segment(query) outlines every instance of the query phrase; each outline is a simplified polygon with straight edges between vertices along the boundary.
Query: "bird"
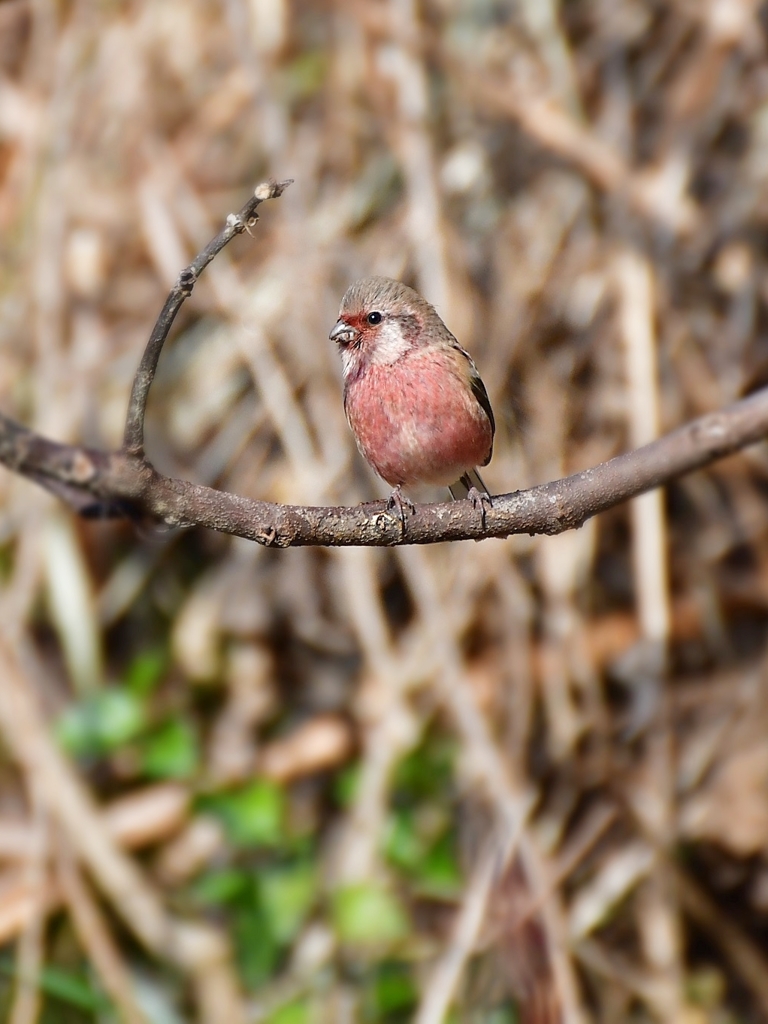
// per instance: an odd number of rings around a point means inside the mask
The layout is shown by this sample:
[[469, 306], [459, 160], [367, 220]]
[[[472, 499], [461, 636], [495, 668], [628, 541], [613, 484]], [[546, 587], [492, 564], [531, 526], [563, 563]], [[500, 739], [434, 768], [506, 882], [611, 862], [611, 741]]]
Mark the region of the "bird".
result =
[[453, 500], [469, 498], [484, 518], [486, 507], [492, 505], [492, 498], [475, 467], [488, 465], [493, 451], [495, 421], [488, 394], [475, 363], [426, 299], [402, 282], [383, 277], [367, 277], [354, 282], [343, 296], [337, 321], [328, 336], [338, 345], [342, 364], [344, 411], [358, 448], [373, 470], [393, 488], [387, 507], [397, 509], [404, 529], [406, 507], [413, 512], [414, 505], [401, 491], [416, 484], [448, 485]]

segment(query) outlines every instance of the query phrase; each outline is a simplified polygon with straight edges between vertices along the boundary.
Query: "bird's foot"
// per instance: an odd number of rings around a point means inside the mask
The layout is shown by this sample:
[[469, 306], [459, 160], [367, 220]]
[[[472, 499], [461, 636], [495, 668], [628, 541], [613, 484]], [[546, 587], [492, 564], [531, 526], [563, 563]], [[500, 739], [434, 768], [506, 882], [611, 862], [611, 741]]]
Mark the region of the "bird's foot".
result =
[[493, 507], [493, 503], [491, 495], [486, 492], [482, 492], [474, 486], [471, 486], [465, 499], [471, 501], [475, 510], [479, 509], [481, 516], [481, 523], [484, 529], [485, 525], [486, 510]]
[[403, 534], [404, 534], [406, 521], [405, 514], [406, 510], [411, 514], [415, 513], [415, 506], [413, 502], [402, 494], [401, 487], [399, 484], [392, 491], [387, 501], [387, 506], [388, 510], [396, 510], [398, 517], [400, 521]]

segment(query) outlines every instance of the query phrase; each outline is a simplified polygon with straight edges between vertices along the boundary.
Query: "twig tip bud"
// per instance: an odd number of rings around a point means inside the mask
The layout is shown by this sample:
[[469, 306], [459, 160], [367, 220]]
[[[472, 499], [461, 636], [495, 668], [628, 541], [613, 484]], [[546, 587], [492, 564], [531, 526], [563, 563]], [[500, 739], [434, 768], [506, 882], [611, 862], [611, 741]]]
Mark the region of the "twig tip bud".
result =
[[283, 192], [289, 185], [293, 183], [293, 179], [288, 179], [281, 182], [277, 182], [273, 180], [263, 182], [256, 186], [254, 193], [255, 198], [260, 201], [263, 201], [281, 196]]

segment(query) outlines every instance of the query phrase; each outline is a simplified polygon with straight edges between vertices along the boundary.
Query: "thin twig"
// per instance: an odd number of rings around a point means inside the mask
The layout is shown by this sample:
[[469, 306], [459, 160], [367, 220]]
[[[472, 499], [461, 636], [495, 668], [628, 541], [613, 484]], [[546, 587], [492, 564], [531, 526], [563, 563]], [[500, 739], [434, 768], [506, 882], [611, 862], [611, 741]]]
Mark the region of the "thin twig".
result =
[[106, 991], [119, 1009], [123, 1024], [147, 1024], [147, 1020], [136, 1000], [130, 975], [116, 946], [105, 919], [69, 848], [66, 836], [61, 835], [57, 851], [57, 876], [79, 938], [90, 962], [94, 965]]
[[[618, 150], [569, 114], [551, 97], [528, 92], [509, 80], [499, 80], [458, 65], [461, 69], [464, 86], [470, 96], [485, 109], [510, 117], [541, 145], [574, 165], [591, 183], [604, 192], [625, 197], [632, 210], [663, 225], [674, 234], [686, 235], [694, 230], [700, 222], [700, 211], [685, 191], [686, 174], [672, 175], [669, 168], [655, 168], [656, 172], [639, 172], [629, 164]], [[659, 183], [664, 184], [664, 170], [676, 185], [670, 201], [669, 189], [660, 188]]]
[[225, 227], [180, 274], [162, 309], [153, 329], [133, 382], [124, 434], [124, 449], [127, 454], [143, 458], [144, 448], [144, 420], [149, 391], [154, 378], [161, 351], [177, 314], [183, 303], [191, 295], [195, 284], [202, 271], [234, 237], [254, 225], [257, 219], [256, 211], [259, 205], [266, 200], [279, 197], [293, 180], [289, 179], [283, 182], [267, 181], [257, 186], [252, 196], [238, 214], [229, 215]]
[[[663, 685], [671, 625], [666, 514], [661, 492], [650, 492], [631, 502], [633, 573], [641, 635], [653, 654], [644, 666], [643, 676], [636, 679], [636, 685], [650, 691], [654, 714], [647, 740], [649, 747], [647, 787], [653, 792], [654, 821], [648, 823], [661, 847], [673, 840], [675, 778], [671, 728]], [[619, 318], [624, 345], [629, 435], [633, 444], [640, 445], [658, 437], [660, 420], [659, 383], [655, 329], [656, 290], [653, 268], [649, 261], [631, 248], [619, 251], [615, 271], [620, 313]], [[639, 931], [645, 957], [656, 976], [656, 1001], [649, 1008], [662, 1021], [679, 1021], [684, 1005], [682, 954], [682, 930], [678, 906], [663, 863], [658, 866], [642, 888], [638, 906]]]
[[486, 906], [494, 878], [494, 871], [499, 861], [498, 852], [491, 848], [481, 857], [469, 882], [459, 915], [456, 921], [453, 937], [443, 955], [433, 969], [415, 1018], [415, 1024], [441, 1024], [445, 1019], [466, 964], [472, 954], [485, 918]]
[[49, 824], [45, 807], [35, 779], [31, 779], [30, 786], [35, 813], [35, 837], [25, 869], [25, 881], [32, 895], [29, 905], [30, 912], [23, 928], [17, 950], [17, 977], [13, 1003], [8, 1018], [10, 1024], [34, 1024], [38, 1019], [41, 1007], [41, 998], [38, 981], [39, 973], [44, 961], [44, 947], [45, 927], [48, 910], [47, 889], [47, 862], [50, 850]]

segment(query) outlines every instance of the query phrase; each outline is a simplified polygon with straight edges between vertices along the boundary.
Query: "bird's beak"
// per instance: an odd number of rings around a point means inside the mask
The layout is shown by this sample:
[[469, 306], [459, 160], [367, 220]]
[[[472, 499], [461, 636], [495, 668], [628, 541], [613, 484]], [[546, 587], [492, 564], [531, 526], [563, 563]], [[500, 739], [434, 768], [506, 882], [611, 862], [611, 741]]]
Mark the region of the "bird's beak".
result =
[[356, 340], [359, 335], [359, 331], [343, 320], [339, 319], [329, 334], [329, 339], [341, 344], [349, 344]]

